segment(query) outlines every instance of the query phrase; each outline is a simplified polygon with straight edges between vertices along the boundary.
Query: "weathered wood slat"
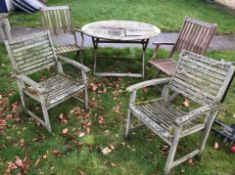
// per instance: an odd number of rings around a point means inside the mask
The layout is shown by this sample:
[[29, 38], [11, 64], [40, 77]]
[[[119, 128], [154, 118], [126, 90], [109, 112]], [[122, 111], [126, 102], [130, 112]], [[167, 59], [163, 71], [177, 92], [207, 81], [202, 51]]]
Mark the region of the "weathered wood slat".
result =
[[154, 50], [152, 58], [149, 62], [151, 64], [162, 72], [168, 75], [171, 75], [175, 73], [175, 69], [174, 69], [176, 66], [171, 59], [170, 59], [175, 52], [175, 51], [179, 51], [186, 50], [199, 54], [204, 54], [206, 51], [211, 41], [216, 29], [217, 24], [211, 24], [201, 21], [187, 17], [185, 17], [185, 19], [181, 29], [178, 37], [167, 59], [168, 62], [173, 62], [170, 64], [171, 63], [166, 64], [164, 61], [157, 59], [157, 53], [159, 48], [161, 44], [156, 45], [156, 47]]
[[[90, 69], [72, 60], [70, 60], [64, 57], [59, 57], [60, 60], [59, 62], [57, 57], [50, 36], [49, 31], [45, 31], [37, 33], [24, 37], [18, 38], [9, 41], [4, 41], [12, 64], [14, 69], [14, 73], [17, 80], [17, 84], [20, 92], [21, 101], [23, 106], [29, 114], [38, 120], [46, 127], [49, 132], [51, 132], [51, 127], [49, 119], [48, 110], [69, 98], [74, 96], [78, 92], [84, 92], [84, 99], [83, 101], [86, 109], [88, 109], [87, 81], [86, 74]], [[51, 66], [55, 66], [55, 75], [44, 81], [39, 83], [37, 83], [28, 77], [26, 75], [47, 69], [51, 67]], [[30, 111], [27, 108], [25, 104], [25, 95], [37, 101], [41, 104], [44, 120], [42, 120]], [[64, 75], [62, 66], [61, 61], [69, 64], [82, 71], [82, 78], [79, 80], [75, 80], [65, 75]]]
[[[136, 92], [138, 89], [162, 82], [163, 79], [159, 79], [151, 80], [133, 85], [127, 88], [127, 91], [132, 92], [128, 113], [126, 135], [130, 134], [129, 133], [131, 122], [130, 117], [132, 113], [135, 116], [143, 123], [167, 143], [171, 146], [168, 155], [164, 170], [164, 174], [170, 174], [170, 169], [197, 155], [200, 156], [204, 148], [213, 122], [221, 107], [221, 103], [235, 74], [235, 69], [230, 62], [218, 61], [184, 50], [180, 55], [179, 61], [177, 65], [175, 73], [168, 79], [169, 82], [165, 85], [161, 97], [150, 101], [142, 101], [135, 104]], [[174, 160], [180, 138], [193, 134], [202, 130], [205, 130], [203, 131], [200, 143], [197, 149], [177, 160]], [[198, 103], [199, 107], [188, 112], [181, 111], [182, 107], [181, 105], [173, 104], [171, 100], [172, 89], [177, 94], [181, 94], [186, 98], [194, 102]], [[192, 32], [199, 32], [203, 33], [204, 31], [197, 27], [189, 25], [188, 28], [191, 28]], [[183, 33], [184, 37], [187, 37], [187, 34]], [[199, 42], [200, 38], [194, 38]], [[186, 47], [182, 45], [181, 47]]]

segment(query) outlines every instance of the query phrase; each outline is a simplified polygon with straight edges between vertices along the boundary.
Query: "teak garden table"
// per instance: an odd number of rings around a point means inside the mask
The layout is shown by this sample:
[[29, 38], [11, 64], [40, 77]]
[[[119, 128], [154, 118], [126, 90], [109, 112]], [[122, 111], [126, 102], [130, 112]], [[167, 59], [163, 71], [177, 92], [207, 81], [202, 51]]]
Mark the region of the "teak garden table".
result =
[[[122, 77], [126, 76], [133, 77], [144, 77], [144, 62], [145, 52], [148, 45], [149, 39], [156, 36], [160, 33], [160, 29], [157, 27], [151, 24], [140, 22], [133, 21], [117, 20], [109, 20], [105, 21], [100, 21], [87, 24], [81, 28], [82, 32], [87, 35], [92, 37], [92, 40], [94, 48], [94, 74], [98, 76], [115, 76]], [[97, 58], [97, 54], [98, 44], [100, 44], [101, 43], [114, 43], [121, 44], [119, 43], [128, 44], [141, 44], [142, 46], [142, 52], [141, 56], [142, 66], [142, 72], [140, 73], [126, 73], [104, 72], [96, 72]]]

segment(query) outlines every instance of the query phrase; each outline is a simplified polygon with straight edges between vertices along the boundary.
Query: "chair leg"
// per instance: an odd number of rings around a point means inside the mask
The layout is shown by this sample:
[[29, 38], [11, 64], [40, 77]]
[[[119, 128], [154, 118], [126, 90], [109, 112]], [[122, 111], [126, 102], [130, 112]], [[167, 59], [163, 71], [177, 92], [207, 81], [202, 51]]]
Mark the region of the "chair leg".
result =
[[89, 109], [88, 100], [88, 94], [87, 85], [84, 90], [84, 100], [85, 110], [88, 110]]
[[[131, 111], [130, 107], [128, 108], [127, 121], [126, 127], [125, 136], [124, 134], [125, 139], [128, 139], [129, 133], [130, 135], [131, 125]], [[133, 104], [135, 102], [136, 96], [137, 91], [136, 90], [132, 92], [130, 98], [130, 103], [128, 104]]]
[[209, 112], [209, 117], [204, 130], [202, 133], [201, 137], [202, 137], [201, 141], [199, 145], [199, 149], [200, 151], [198, 155], [197, 156], [198, 159], [200, 159], [203, 151], [205, 147], [207, 139], [208, 139], [209, 135], [211, 129], [215, 119], [219, 111], [215, 111], [210, 113]]
[[50, 132], [51, 134], [51, 127], [49, 118], [48, 111], [46, 106], [45, 101], [42, 97], [41, 99], [40, 102], [41, 100], [41, 105], [44, 119], [45, 125], [49, 133]]
[[172, 166], [174, 159], [177, 148], [179, 141], [181, 132], [181, 128], [177, 128], [174, 136], [173, 142], [170, 148], [166, 162], [164, 169], [164, 175], [169, 175], [170, 171], [170, 170], [172, 167]]
[[128, 109], [127, 120], [126, 128], [125, 135], [124, 134], [125, 139], [128, 139], [130, 134], [131, 128], [131, 114], [132, 116], [131, 111], [132, 110]]
[[17, 85], [18, 87], [21, 100], [22, 105], [24, 109], [26, 109], [25, 96], [23, 90], [23, 84], [19, 81], [17, 81]]

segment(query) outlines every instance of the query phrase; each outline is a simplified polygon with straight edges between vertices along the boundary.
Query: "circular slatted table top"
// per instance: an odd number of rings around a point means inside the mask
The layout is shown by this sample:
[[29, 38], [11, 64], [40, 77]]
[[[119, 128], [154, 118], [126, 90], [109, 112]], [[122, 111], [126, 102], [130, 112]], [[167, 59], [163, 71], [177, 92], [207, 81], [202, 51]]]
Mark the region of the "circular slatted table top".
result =
[[100, 21], [87, 24], [83, 26], [81, 30], [87, 35], [97, 38], [103, 39], [114, 40], [126, 41], [131, 40], [139, 40], [148, 39], [156, 36], [161, 32], [159, 28], [151, 24], [140, 22], [133, 21], [117, 20], [109, 20], [105, 21]]

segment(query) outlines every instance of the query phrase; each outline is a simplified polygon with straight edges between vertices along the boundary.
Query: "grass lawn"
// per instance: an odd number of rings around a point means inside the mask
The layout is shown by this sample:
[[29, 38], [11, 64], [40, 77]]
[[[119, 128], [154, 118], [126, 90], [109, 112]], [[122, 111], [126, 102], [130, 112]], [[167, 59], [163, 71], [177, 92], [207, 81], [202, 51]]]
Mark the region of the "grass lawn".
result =
[[[48, 0], [48, 5], [70, 5], [72, 8], [72, 16], [74, 20], [74, 24], [76, 27], [80, 27], [87, 23], [100, 20], [114, 19], [131, 20], [143, 21], [146, 22], [151, 23], [159, 27], [162, 31], [166, 31], [170, 32], [179, 31], [185, 16], [196, 18], [213, 23], [218, 23], [218, 33], [234, 33], [235, 25], [235, 17], [230, 15], [226, 12], [219, 9], [207, 3], [206, 4], [206, 0], [139, 0], [116, 0], [114, 1], [106, 0]], [[27, 26], [36, 27], [40, 26], [40, 14], [28, 15], [24, 13], [17, 12], [16, 16], [13, 12], [10, 18], [11, 23], [15, 26]]]
[[[129, 142], [124, 140], [122, 136], [124, 131], [129, 95], [125, 90], [127, 86], [141, 81], [140, 79], [122, 78], [99, 78], [95, 77], [90, 74], [89, 79], [90, 85], [89, 96], [91, 110], [87, 113], [81, 110], [83, 106], [73, 99], [69, 100], [62, 104], [54, 108], [50, 112], [50, 118], [52, 126], [53, 134], [49, 134], [45, 129], [37, 125], [26, 115], [22, 109], [15, 83], [11, 75], [11, 69], [4, 46], [0, 44], [0, 58], [1, 62], [0, 67], [0, 92], [1, 96], [0, 103], [0, 119], [6, 120], [6, 125], [0, 125], [0, 175], [11, 171], [12, 175], [19, 172], [32, 175], [37, 174], [80, 175], [95, 175], [112, 174], [121, 175], [161, 175], [167, 154], [160, 150], [164, 143], [148, 129], [144, 129], [134, 132]], [[201, 161], [193, 161], [193, 164], [185, 163], [172, 170], [172, 175], [178, 175], [182, 174], [189, 175], [231, 175], [235, 173], [235, 162], [234, 155], [228, 152], [219, 139], [215, 137], [211, 134]], [[234, 81], [226, 99], [223, 112], [218, 117], [229, 123], [235, 123], [233, 116], [235, 112], [235, 87]], [[210, 56], [217, 59], [234, 60], [235, 55], [235, 51], [220, 52], [214, 51], [207, 54]], [[180, 143], [179, 154], [185, 153], [195, 146], [195, 137], [186, 138]], [[82, 54], [85, 63], [88, 67], [92, 67], [92, 49], [86, 49]], [[154, 70], [146, 63], [147, 80], [154, 77]], [[135, 49], [122, 49], [123, 54], [136, 55], [139, 51]], [[142, 95], [149, 97], [158, 92], [150, 90]], [[107, 150], [107, 146], [113, 149], [109, 154], [103, 155], [102, 150]], [[221, 146], [218, 150], [213, 149], [214, 142], [219, 142]], [[62, 135], [61, 131], [66, 128], [68, 129], [68, 135]], [[104, 49], [104, 52], [115, 52], [120, 50], [109, 50]], [[151, 51], [148, 49], [146, 58], [150, 57]], [[20, 166], [15, 168], [13, 162], [17, 163]], [[162, 50], [161, 55], [166, 55], [166, 52]], [[72, 59], [76, 55], [67, 55]], [[38, 77], [44, 76], [44, 74], [39, 74]], [[66, 71], [71, 71], [68, 67]], [[59, 119], [59, 116], [65, 120]]]

